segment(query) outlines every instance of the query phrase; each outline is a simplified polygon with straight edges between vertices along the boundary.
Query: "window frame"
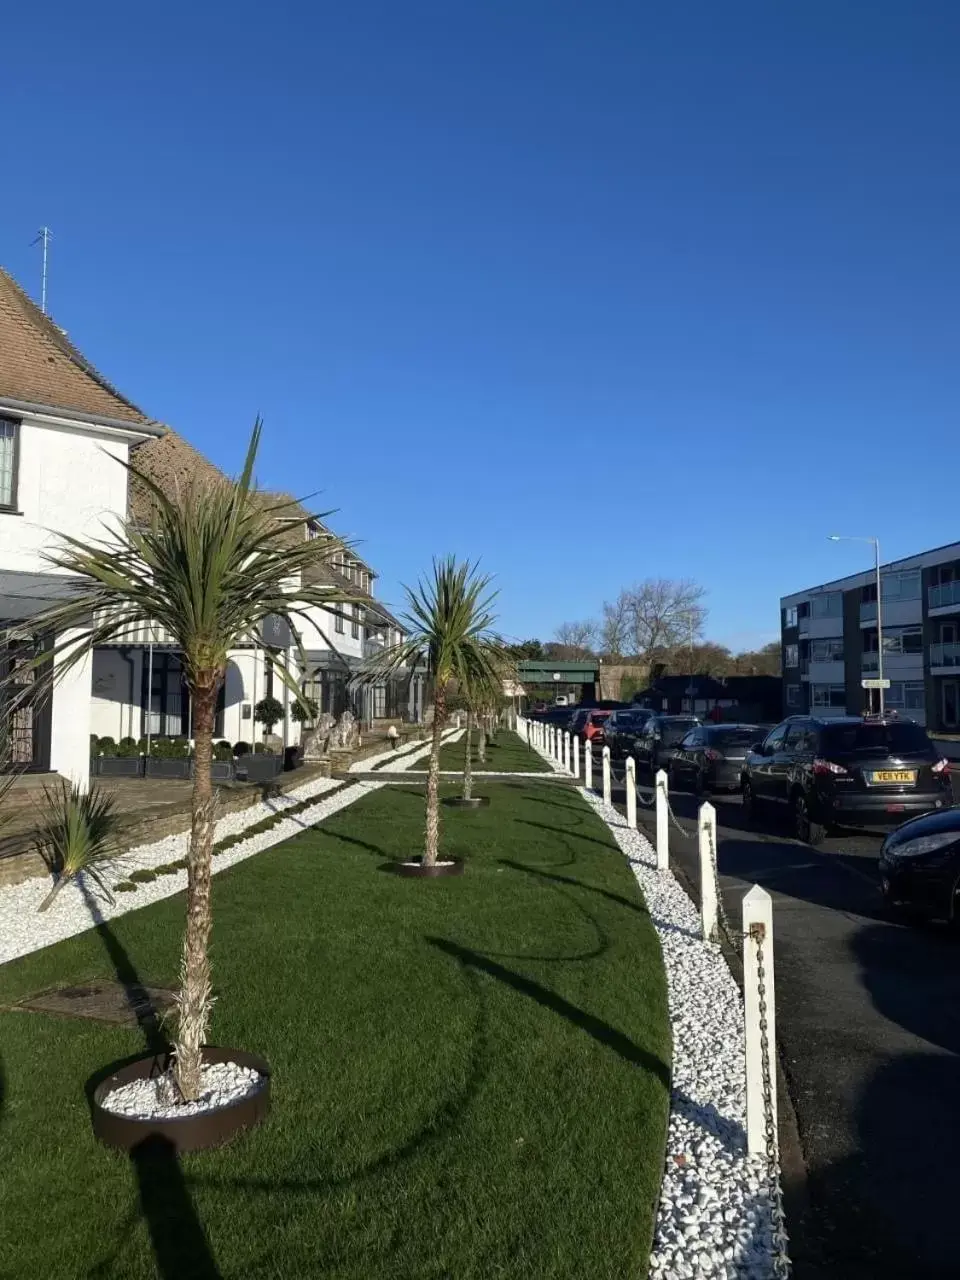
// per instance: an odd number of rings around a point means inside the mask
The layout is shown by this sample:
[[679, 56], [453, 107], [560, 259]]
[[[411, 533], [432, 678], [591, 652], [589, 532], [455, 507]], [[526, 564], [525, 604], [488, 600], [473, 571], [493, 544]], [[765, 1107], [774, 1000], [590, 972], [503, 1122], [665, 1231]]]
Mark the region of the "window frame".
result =
[[[825, 708], [834, 709], [841, 708], [846, 709], [846, 690], [845, 685], [832, 683], [810, 683], [810, 702], [811, 708]], [[817, 695], [821, 690], [826, 692], [826, 700], [820, 700]], [[839, 695], [842, 701], [833, 701], [835, 695]]]
[[786, 696], [786, 705], [789, 707], [799, 707], [801, 704], [801, 686], [798, 684], [789, 684], [785, 686]]
[[0, 413], [0, 425], [12, 427], [13, 454], [11, 468], [10, 499], [7, 503], [0, 498], [0, 513], [19, 513], [18, 500], [20, 453], [20, 449], [22, 430], [22, 420], [8, 414]]
[[[814, 637], [809, 641], [809, 661], [822, 663], [844, 661], [844, 641], [842, 637]], [[826, 656], [818, 656], [817, 649]]]
[[795, 628], [798, 624], [798, 607], [795, 605], [785, 607], [784, 612], [784, 629]]
[[342, 606], [337, 606], [334, 612], [334, 629], [336, 634], [344, 635], [345, 630], [345, 622], [343, 610]]
[[784, 647], [784, 669], [795, 669], [799, 668], [799, 643], [787, 643]]
[[357, 603], [352, 606], [351, 625], [351, 638], [355, 639], [359, 639], [360, 635], [361, 608]]
[[[814, 596], [811, 601], [810, 620], [842, 619], [843, 613], [843, 593], [838, 591], [833, 591]], [[829, 608], [817, 609], [818, 605], [830, 606]]]

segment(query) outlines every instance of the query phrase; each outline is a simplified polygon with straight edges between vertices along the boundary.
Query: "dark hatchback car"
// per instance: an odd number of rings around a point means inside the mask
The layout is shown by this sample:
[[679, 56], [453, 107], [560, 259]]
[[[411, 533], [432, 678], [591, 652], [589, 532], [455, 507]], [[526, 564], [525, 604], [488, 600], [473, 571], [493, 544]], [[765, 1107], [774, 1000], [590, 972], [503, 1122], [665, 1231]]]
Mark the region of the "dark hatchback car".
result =
[[722, 789], [739, 790], [741, 781], [741, 770], [749, 750], [763, 732], [757, 725], [728, 724], [703, 724], [687, 733], [678, 746], [676, 753], [669, 762], [670, 786], [680, 788], [688, 788], [697, 793]]
[[639, 766], [653, 773], [665, 766], [675, 756], [681, 742], [692, 729], [699, 727], [700, 723], [696, 717], [685, 715], [651, 715], [633, 741], [633, 753]]
[[906, 719], [862, 717], [821, 719], [796, 715], [779, 725], [749, 753], [742, 770], [741, 783], [745, 813], [755, 814], [760, 806], [776, 806], [791, 813], [797, 838], [814, 845], [824, 838], [830, 826], [882, 827], [949, 806], [953, 800], [948, 761], [942, 759], [922, 727]]
[[960, 917], [960, 809], [955, 807], [913, 819], [899, 827], [886, 838], [880, 852], [879, 867], [882, 894], [888, 906], [913, 908], [929, 916], [956, 922]]
[[639, 708], [613, 710], [605, 724], [606, 743], [611, 747], [611, 755], [617, 758], [630, 754], [635, 739], [653, 714], [649, 709]]

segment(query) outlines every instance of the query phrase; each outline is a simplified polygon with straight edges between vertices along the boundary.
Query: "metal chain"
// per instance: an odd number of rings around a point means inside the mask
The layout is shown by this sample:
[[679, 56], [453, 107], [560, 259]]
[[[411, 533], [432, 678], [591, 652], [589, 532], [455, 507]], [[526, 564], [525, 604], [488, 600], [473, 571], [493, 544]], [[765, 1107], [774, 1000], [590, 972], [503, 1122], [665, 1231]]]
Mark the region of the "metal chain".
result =
[[718, 853], [715, 837], [715, 827], [711, 824], [709, 828], [711, 864], [718, 915], [719, 924], [731, 946], [736, 947], [746, 936], [742, 930], [735, 929], [727, 914], [719, 880], [718, 861]]
[[764, 959], [764, 926], [756, 923], [749, 932], [756, 944], [756, 958], [759, 1024], [761, 1045], [762, 1081], [764, 1112], [764, 1130], [771, 1216], [773, 1220], [772, 1240], [774, 1251], [773, 1263], [774, 1275], [785, 1280], [791, 1275], [791, 1268], [780, 1178], [770, 1053], [766, 995], [766, 981]]

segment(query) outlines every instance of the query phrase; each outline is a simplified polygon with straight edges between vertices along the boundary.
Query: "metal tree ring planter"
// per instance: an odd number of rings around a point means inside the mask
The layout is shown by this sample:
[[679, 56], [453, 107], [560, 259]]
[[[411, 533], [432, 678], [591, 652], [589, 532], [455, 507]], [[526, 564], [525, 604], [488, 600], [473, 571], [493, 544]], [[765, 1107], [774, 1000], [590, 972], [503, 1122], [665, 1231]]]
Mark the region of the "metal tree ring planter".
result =
[[137, 1080], [158, 1078], [169, 1070], [172, 1052], [150, 1053], [121, 1068], [99, 1083], [93, 1091], [91, 1104], [93, 1134], [105, 1145], [128, 1152], [151, 1140], [167, 1143], [178, 1153], [205, 1149], [223, 1145], [243, 1131], [257, 1126], [268, 1114], [270, 1102], [270, 1068], [266, 1061], [258, 1056], [244, 1051], [204, 1045], [202, 1053], [204, 1063], [231, 1063], [257, 1071], [262, 1076], [258, 1089], [220, 1108], [183, 1117], [135, 1118], [107, 1110], [103, 1105], [104, 1098], [119, 1086]]
[[445, 860], [431, 865], [425, 865], [418, 859], [407, 862], [401, 862], [388, 864], [388, 868], [396, 875], [407, 878], [423, 878], [428, 879], [455, 876], [460, 876], [464, 874], [465, 865], [462, 859]]
[[478, 796], [469, 798], [459, 797], [445, 797], [442, 802], [445, 806], [452, 808], [473, 809], [489, 806], [491, 797], [483, 796]]

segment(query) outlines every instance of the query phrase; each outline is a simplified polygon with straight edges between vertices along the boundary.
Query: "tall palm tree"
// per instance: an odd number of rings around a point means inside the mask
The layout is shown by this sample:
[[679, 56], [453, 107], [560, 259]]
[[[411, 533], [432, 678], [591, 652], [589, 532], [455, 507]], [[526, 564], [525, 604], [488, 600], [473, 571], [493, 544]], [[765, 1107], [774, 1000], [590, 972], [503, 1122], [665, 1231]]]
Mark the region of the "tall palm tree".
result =
[[434, 714], [426, 796], [426, 826], [423, 865], [435, 865], [439, 848], [439, 763], [448, 689], [453, 682], [465, 691], [485, 680], [496, 680], [504, 647], [492, 628], [495, 618], [491, 610], [497, 593], [490, 589], [491, 577], [479, 573], [478, 566], [451, 556], [433, 561], [431, 578], [414, 588], [406, 587], [407, 611], [403, 619], [407, 638], [367, 662], [360, 676], [363, 681], [376, 682], [403, 668], [425, 667], [434, 689]]
[[[263, 426], [257, 419], [239, 480], [198, 481], [171, 500], [133, 463], [127, 464], [131, 477], [149, 492], [153, 514], [148, 527], [127, 522], [98, 541], [63, 537], [59, 548], [47, 556], [52, 566], [77, 576], [76, 595], [30, 622], [37, 631], [72, 634], [55, 652], [60, 670], [68, 669], [95, 646], [131, 636], [147, 625], [160, 625], [179, 647], [191, 702], [195, 744], [186, 918], [181, 961], [178, 1028], [174, 1048], [174, 1076], [183, 1100], [195, 1099], [200, 1091], [203, 1046], [207, 1037], [211, 1005], [211, 981], [208, 948], [212, 925], [211, 868], [215, 820], [215, 796], [211, 779], [212, 743], [217, 700], [231, 649], [256, 641], [261, 621], [273, 614], [286, 620], [296, 635], [296, 623], [310, 606], [333, 607], [348, 597], [316, 581], [318, 567], [340, 546], [330, 533], [307, 540], [278, 504], [271, 505], [257, 490], [253, 474]], [[282, 667], [278, 675], [299, 691]]]

